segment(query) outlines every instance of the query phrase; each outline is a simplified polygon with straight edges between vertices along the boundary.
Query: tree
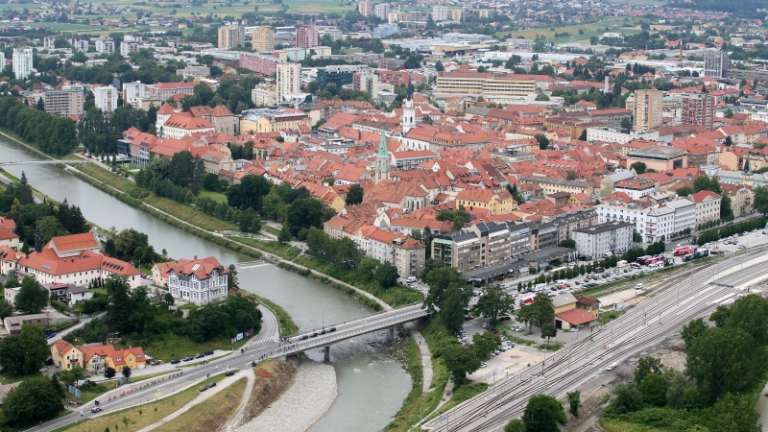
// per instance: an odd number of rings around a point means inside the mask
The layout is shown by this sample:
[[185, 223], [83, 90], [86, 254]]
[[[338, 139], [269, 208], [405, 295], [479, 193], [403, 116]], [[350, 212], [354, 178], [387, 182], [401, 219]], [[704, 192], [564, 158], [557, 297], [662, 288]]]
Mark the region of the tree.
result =
[[472, 339], [473, 343], [472, 345], [476, 353], [477, 357], [483, 361], [487, 360], [498, 347], [500, 343], [500, 339], [496, 334], [489, 332], [481, 332], [474, 335]]
[[686, 345], [687, 348], [690, 348], [695, 339], [705, 333], [708, 327], [701, 318], [691, 321], [682, 328], [681, 336]]
[[696, 192], [704, 190], [712, 191], [718, 194], [722, 194], [722, 191], [719, 182], [716, 178], [711, 178], [705, 175], [701, 175], [694, 180], [693, 187]]
[[376, 269], [374, 274], [374, 278], [377, 283], [381, 288], [385, 289], [393, 287], [397, 284], [398, 274], [397, 268], [390, 263], [386, 262], [378, 265]]
[[481, 314], [490, 320], [491, 325], [494, 326], [498, 323], [499, 317], [511, 313], [514, 307], [514, 302], [512, 298], [498, 286], [493, 285], [485, 288], [483, 295], [480, 298], [476, 307]]
[[749, 394], [727, 394], [710, 409], [707, 425], [711, 431], [724, 432], [753, 432], [759, 429], [755, 426], [759, 423], [757, 412], [754, 407], [754, 401]]
[[85, 371], [79, 366], [75, 366], [68, 370], [63, 371], [58, 374], [62, 383], [69, 384], [73, 384], [85, 377]]
[[545, 135], [541, 134], [537, 134], [535, 137], [539, 147], [541, 150], [545, 150], [549, 149], [550, 145], [550, 141], [549, 140]]
[[740, 298], [730, 306], [728, 307], [728, 313], [722, 321], [718, 323], [718, 326], [743, 330], [751, 335], [758, 344], [763, 345], [768, 344], [768, 300], [756, 294], [752, 294]]
[[513, 419], [505, 426], [504, 431], [505, 432], [526, 432], [525, 425], [521, 419]]
[[116, 374], [116, 372], [114, 368], [110, 367], [106, 367], [104, 371], [104, 377], [108, 379], [109, 379], [113, 378]]
[[565, 424], [566, 420], [565, 413], [561, 404], [558, 400], [552, 397], [544, 395], [536, 395], [529, 400], [522, 419], [525, 426], [525, 432], [558, 432], [560, 429], [560, 425]]
[[754, 208], [764, 215], [768, 215], [768, 188], [760, 186], [755, 188], [754, 189]]
[[689, 187], [687, 186], [683, 186], [685, 187], [678, 188], [676, 191], [677, 194], [682, 197], [685, 197], [693, 194], [693, 190]]
[[634, 382], [638, 384], [646, 378], [651, 375], [656, 374], [660, 374], [664, 371], [660, 360], [653, 357], [645, 356], [638, 361], [638, 365], [634, 373]]
[[50, 379], [43, 376], [37, 376], [24, 381], [16, 388], [11, 390], [4, 402], [3, 411], [6, 423], [20, 428], [53, 418], [63, 410], [63, 391]]
[[12, 335], [0, 341], [0, 365], [5, 373], [14, 376], [22, 376], [37, 373], [44, 364], [49, 354], [47, 340], [41, 328], [34, 326], [22, 326], [21, 332], [17, 335]]
[[661, 373], [652, 373], [641, 380], [638, 386], [644, 403], [659, 407], [664, 407], [667, 403], [667, 394], [669, 385], [665, 376]]
[[15, 301], [16, 308], [17, 310], [26, 314], [31, 314], [38, 313], [46, 307], [48, 303], [48, 291], [39, 284], [34, 278], [28, 276], [23, 279], [20, 290], [16, 296]]
[[621, 122], [621, 126], [622, 132], [626, 133], [630, 132], [633, 126], [632, 120], [630, 118], [626, 117], [624, 118], [623, 118]]
[[325, 221], [331, 216], [330, 212], [321, 201], [313, 198], [301, 198], [291, 203], [286, 212], [286, 223], [291, 234], [295, 237], [302, 238], [301, 233], [311, 227], [315, 227], [320, 228]]
[[356, 205], [362, 203], [364, 194], [363, 188], [358, 184], [353, 184], [350, 188], [348, 192], [345, 200], [347, 205]]
[[445, 362], [446, 366], [453, 376], [455, 383], [460, 384], [466, 380], [466, 375], [475, 371], [480, 367], [480, 360], [474, 350], [457, 344], [452, 344], [442, 350], [441, 355]]
[[463, 278], [455, 269], [445, 266], [436, 266], [427, 270], [423, 278], [430, 288], [424, 304], [433, 312], [437, 312], [437, 316], [443, 323], [449, 331], [455, 334], [460, 330], [464, 320], [465, 310], [471, 296], [471, 292], [468, 288]]
[[638, 174], [642, 174], [646, 172], [647, 168], [646, 164], [643, 162], [638, 161], [630, 165], [630, 169], [632, 169]]
[[569, 412], [575, 417], [579, 417], [579, 411], [581, 404], [580, 392], [578, 391], [568, 392], [567, 395], [569, 406]]
[[687, 352], [687, 373], [694, 381], [703, 399], [708, 402], [714, 402], [728, 392], [738, 392], [743, 391], [755, 385], [762, 375], [765, 363], [765, 356], [762, 348], [749, 333], [737, 328], [708, 328], [706, 332], [695, 339]]
[[122, 373], [123, 377], [127, 380], [130, 378], [132, 371], [130, 367], [126, 365], [122, 369]]
[[13, 312], [13, 306], [4, 299], [0, 299], [0, 319], [5, 319], [3, 318], [10, 316]]
[[442, 62], [438, 60], [435, 64], [435, 68], [437, 72], [442, 72], [445, 70], [444, 66]]
[[620, 384], [616, 389], [614, 393], [614, 397], [609, 406], [609, 411], [618, 414], [622, 414], [636, 411], [642, 408], [643, 404], [642, 394], [635, 383], [630, 383], [628, 384]]

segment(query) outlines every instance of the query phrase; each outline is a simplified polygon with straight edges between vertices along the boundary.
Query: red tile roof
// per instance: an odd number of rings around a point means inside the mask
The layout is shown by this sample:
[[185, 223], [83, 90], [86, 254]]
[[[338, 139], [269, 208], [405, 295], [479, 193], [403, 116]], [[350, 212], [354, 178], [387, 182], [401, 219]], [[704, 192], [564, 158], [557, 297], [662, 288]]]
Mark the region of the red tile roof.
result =
[[561, 320], [569, 323], [570, 325], [577, 326], [595, 321], [598, 318], [592, 313], [583, 309], [576, 308], [557, 314], [557, 318]]
[[59, 255], [80, 251], [99, 249], [99, 244], [95, 235], [91, 232], [84, 233], [53, 237], [49, 242], [47, 246], [55, 249]]

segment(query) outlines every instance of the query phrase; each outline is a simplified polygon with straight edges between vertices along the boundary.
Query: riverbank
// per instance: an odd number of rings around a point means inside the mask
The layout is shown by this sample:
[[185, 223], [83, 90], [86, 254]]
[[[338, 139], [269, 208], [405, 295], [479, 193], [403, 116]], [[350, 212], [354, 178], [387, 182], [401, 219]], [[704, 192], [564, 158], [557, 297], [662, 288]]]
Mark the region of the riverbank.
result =
[[238, 432], [259, 432], [263, 431], [304, 432], [313, 426], [330, 408], [334, 402], [338, 393], [335, 369], [331, 365], [305, 360], [300, 363], [289, 387], [283, 391], [279, 398], [270, 403], [260, 414], [235, 429]]

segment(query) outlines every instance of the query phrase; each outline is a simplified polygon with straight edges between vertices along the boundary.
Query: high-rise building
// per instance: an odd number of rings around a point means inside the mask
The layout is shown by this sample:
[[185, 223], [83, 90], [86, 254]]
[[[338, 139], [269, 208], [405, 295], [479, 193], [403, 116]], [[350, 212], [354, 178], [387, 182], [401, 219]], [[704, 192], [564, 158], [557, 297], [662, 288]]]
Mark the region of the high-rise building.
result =
[[722, 78], [726, 77], [727, 73], [730, 68], [730, 60], [729, 56], [726, 52], [719, 51], [715, 52], [711, 52], [704, 55], [704, 77]]
[[634, 102], [632, 108], [634, 119], [633, 131], [637, 132], [647, 132], [655, 129], [662, 125], [663, 101], [663, 97], [662, 92], [654, 89], [644, 89], [635, 91], [634, 98]]
[[259, 26], [253, 29], [252, 36], [251, 44], [253, 50], [260, 53], [265, 52], [269, 52], [274, 50], [274, 34], [271, 28], [267, 26]]
[[217, 43], [218, 48], [223, 49], [229, 49], [242, 46], [244, 37], [244, 31], [242, 27], [238, 25], [226, 25], [218, 28]]
[[431, 12], [432, 20], [436, 22], [447, 21], [450, 15], [450, 8], [444, 5], [434, 5]]
[[118, 91], [115, 87], [111, 86], [106, 86], [96, 87], [93, 92], [94, 94], [94, 101], [96, 108], [106, 113], [116, 111], [118, 104]]
[[46, 112], [52, 115], [63, 116], [79, 116], [83, 114], [83, 110], [85, 98], [83, 87], [71, 87], [58, 90], [49, 90], [44, 93], [44, 108]]
[[290, 96], [299, 94], [301, 90], [300, 86], [301, 82], [301, 64], [297, 63], [279, 63], [276, 68], [276, 88], [277, 102], [281, 103], [286, 100], [290, 99]]
[[296, 28], [295, 43], [296, 47], [303, 48], [311, 48], [319, 45], [319, 33], [315, 27], [310, 25], [303, 25]]
[[0, 51], [0, 71], [2, 71], [4, 70], [6, 66], [6, 62], [5, 53], [2, 51]]
[[381, 4], [376, 4], [374, 7], [374, 15], [381, 20], [387, 21], [389, 13], [391, 8], [389, 3], [379, 3]]
[[33, 66], [34, 53], [32, 48], [27, 47], [27, 48], [13, 48], [12, 60], [13, 72], [16, 79], [23, 80], [28, 78], [32, 74]]
[[682, 124], [702, 126], [712, 130], [715, 114], [715, 98], [708, 94], [688, 94], [683, 96], [682, 103]]
[[358, 7], [358, 13], [362, 16], [367, 16], [371, 15], [372, 10], [372, 4], [371, 0], [359, 0], [357, 5]]
[[113, 38], [107, 37], [101, 37], [96, 39], [95, 44], [95, 49], [97, 53], [102, 54], [113, 54], [115, 51], [115, 42]]

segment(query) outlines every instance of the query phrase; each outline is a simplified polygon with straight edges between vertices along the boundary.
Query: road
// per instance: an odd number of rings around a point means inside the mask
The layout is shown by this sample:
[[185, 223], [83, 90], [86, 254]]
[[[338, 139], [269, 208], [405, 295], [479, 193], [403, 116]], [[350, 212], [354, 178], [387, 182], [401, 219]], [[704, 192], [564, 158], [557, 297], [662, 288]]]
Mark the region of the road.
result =
[[676, 332], [687, 322], [710, 312], [718, 305], [730, 303], [744, 293], [744, 288], [768, 278], [764, 268], [768, 258], [767, 247], [748, 250], [739, 255], [714, 264], [681, 281], [675, 282], [642, 304], [629, 310], [622, 316], [592, 334], [562, 349], [541, 363], [531, 365], [518, 375], [507, 378], [492, 386], [485, 392], [457, 406], [425, 424], [424, 429], [443, 432], [466, 431], [501, 431], [510, 419], [521, 416], [530, 397], [543, 393], [563, 399], [567, 392], [575, 390], [607, 369], [612, 369], [618, 364], [651, 348]]
[[52, 337], [47, 339], [48, 345], [51, 345], [57, 341], [60, 340], [70, 333], [71, 333], [83, 327], [93, 320], [102, 317], [107, 313], [99, 313], [97, 315], [82, 319], [81, 321], [74, 325], [63, 330]]
[[[166, 397], [194, 385], [210, 376], [232, 369], [244, 369], [252, 367], [252, 363], [272, 358], [278, 358], [330, 345], [348, 339], [376, 331], [389, 328], [424, 317], [428, 314], [419, 304], [399, 309], [384, 312], [359, 319], [340, 323], [321, 329], [312, 330], [282, 341], [273, 336], [260, 338], [247, 344], [244, 351], [212, 360], [205, 364], [180, 369], [170, 377], [164, 376], [127, 385], [102, 395], [98, 400], [103, 410], [101, 415], [143, 404]], [[28, 429], [31, 432], [52, 431], [86, 419], [90, 417], [91, 401], [69, 414]], [[277, 329], [277, 322], [265, 325], [274, 325]]]

